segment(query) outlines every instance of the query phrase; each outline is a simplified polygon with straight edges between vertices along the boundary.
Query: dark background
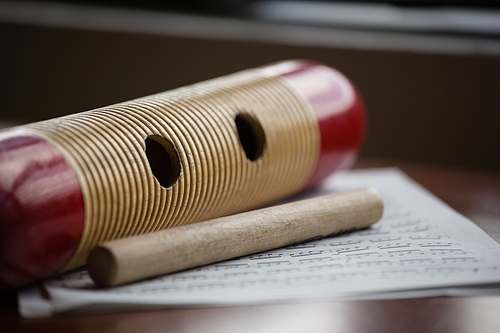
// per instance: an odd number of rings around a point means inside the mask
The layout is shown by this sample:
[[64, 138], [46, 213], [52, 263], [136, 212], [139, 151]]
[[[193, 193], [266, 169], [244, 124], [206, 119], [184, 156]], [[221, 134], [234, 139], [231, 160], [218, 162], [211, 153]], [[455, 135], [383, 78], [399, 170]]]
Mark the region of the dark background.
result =
[[[207, 11], [193, 2], [185, 8], [176, 3], [170, 8], [136, 8], [128, 3], [127, 11], [144, 11], [178, 15], [186, 27], [192, 21], [194, 29], [142, 30], [139, 15], [132, 26], [116, 24], [110, 29], [84, 24], [67, 24], [45, 17], [44, 2], [26, 3], [21, 1], [16, 4], [0, 1], [10, 6], [0, 16], [0, 83], [0, 121], [6, 124], [31, 122], [86, 110], [146, 95], [283, 59], [302, 58], [320, 61], [339, 69], [356, 84], [364, 97], [369, 119], [369, 130], [361, 156], [400, 159], [492, 171], [500, 170], [499, 146], [500, 140], [500, 61], [499, 34], [414, 32], [377, 30], [372, 48], [366, 41], [371, 35], [362, 29], [327, 26], [310, 32], [308, 26], [265, 22], [228, 10], [213, 14], [220, 4]], [[288, 26], [309, 31], [309, 36], [319, 33], [324, 41], [331, 37], [332, 42], [315, 44], [306, 37], [275, 39], [252, 37], [252, 29], [283, 29]], [[435, 40], [436, 36], [451, 41], [464, 41], [473, 46], [475, 40], [486, 41], [490, 48], [447, 49], [443, 44], [434, 48], [422, 47], [411, 41], [420, 40], [426, 45], [426, 39]], [[335, 43], [335, 36], [352, 32], [358, 33], [365, 42]], [[246, 34], [240, 38], [224, 35], [238, 22], [248, 23]], [[89, 8], [99, 11], [93, 4], [71, 3], [72, 8], [87, 13]], [[223, 31], [210, 36], [210, 31], [221, 26]], [[20, 17], [16, 13], [24, 10], [32, 14]], [[408, 42], [398, 47], [398, 41], [405, 41], [408, 35]], [[377, 38], [388, 42], [382, 45], [377, 44]], [[28, 7], [14, 7], [20, 4]]]

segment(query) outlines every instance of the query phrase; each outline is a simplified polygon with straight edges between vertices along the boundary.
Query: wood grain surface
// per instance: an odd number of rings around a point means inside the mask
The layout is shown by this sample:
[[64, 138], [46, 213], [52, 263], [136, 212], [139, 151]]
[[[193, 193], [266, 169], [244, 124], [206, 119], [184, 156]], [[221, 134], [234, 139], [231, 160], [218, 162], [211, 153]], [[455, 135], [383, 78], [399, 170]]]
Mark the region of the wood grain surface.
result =
[[99, 286], [111, 286], [178, 271], [290, 245], [339, 233], [366, 228], [382, 218], [384, 203], [376, 190], [367, 188], [325, 195], [219, 218], [193, 224], [104, 243], [95, 248], [90, 254], [87, 264], [90, 275]]
[[[75, 172], [79, 180], [84, 201], [85, 217], [82, 238], [76, 251], [63, 270], [68, 270], [85, 264], [89, 252], [100, 242], [156, 231], [248, 210], [283, 199], [297, 192], [305, 186], [314, 170], [320, 149], [320, 135], [316, 118], [308, 102], [281, 77], [270, 74], [262, 69], [250, 69], [240, 72], [172, 90], [93, 110], [25, 125], [22, 129], [46, 140], [58, 148]], [[162, 149], [168, 156], [157, 162]], [[250, 127], [255, 136], [248, 139]]]

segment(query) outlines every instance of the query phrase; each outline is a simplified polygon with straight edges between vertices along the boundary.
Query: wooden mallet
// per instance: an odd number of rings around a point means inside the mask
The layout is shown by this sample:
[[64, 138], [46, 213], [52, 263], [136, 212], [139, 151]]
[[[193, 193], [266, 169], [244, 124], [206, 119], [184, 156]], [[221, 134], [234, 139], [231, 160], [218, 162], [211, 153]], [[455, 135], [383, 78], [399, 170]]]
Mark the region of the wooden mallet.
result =
[[349, 231], [365, 228], [378, 221], [383, 215], [383, 201], [374, 189], [368, 188], [322, 196], [206, 221], [169, 229], [162, 231], [104, 243], [93, 250], [88, 259], [88, 269], [91, 277], [99, 286], [112, 286], [238, 257]]

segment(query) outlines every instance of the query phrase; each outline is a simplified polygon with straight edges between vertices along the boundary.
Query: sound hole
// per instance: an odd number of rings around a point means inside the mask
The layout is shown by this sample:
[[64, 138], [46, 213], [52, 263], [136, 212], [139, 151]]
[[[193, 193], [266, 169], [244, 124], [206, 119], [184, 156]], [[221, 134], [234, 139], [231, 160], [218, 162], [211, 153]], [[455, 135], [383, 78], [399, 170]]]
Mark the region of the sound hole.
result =
[[265, 133], [259, 121], [251, 116], [247, 114], [238, 114], [235, 119], [237, 129], [240, 142], [243, 148], [247, 158], [252, 161], [255, 161], [262, 156], [266, 142]]
[[177, 152], [171, 142], [162, 137], [157, 135], [153, 135], [148, 137], [145, 141], [147, 158], [153, 174], [160, 184], [162, 186], [166, 188], [170, 187], [175, 184], [180, 175], [181, 166]]

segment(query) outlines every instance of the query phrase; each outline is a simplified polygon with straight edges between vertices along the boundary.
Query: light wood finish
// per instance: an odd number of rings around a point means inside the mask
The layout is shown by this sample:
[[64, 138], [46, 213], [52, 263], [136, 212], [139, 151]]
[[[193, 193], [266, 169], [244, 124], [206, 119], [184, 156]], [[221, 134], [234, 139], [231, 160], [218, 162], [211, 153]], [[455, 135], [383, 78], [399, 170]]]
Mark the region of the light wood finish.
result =
[[[152, 232], [256, 208], [291, 195], [303, 187], [311, 175], [319, 153], [319, 133], [316, 119], [307, 102], [280, 77], [273, 77], [259, 69], [253, 69], [170, 91], [90, 111], [24, 126], [25, 130], [44, 138], [58, 147], [76, 172], [83, 191], [85, 210], [85, 221], [82, 239], [76, 253], [64, 270], [83, 265], [89, 253], [96, 245], [105, 241]], [[145, 144], [148, 137], [158, 142], [162, 138], [170, 142], [165, 148], [176, 153], [180, 164], [180, 175], [173, 185], [161, 186], [150, 167]], [[247, 157], [240, 141], [236, 121], [237, 115], [260, 123], [263, 139], [262, 156]]]
[[362, 189], [340, 193], [332, 194], [229, 216], [149, 234], [109, 242], [95, 248], [90, 254], [88, 261], [88, 268], [91, 276], [98, 285], [105, 286], [115, 285], [155, 276], [276, 248], [347, 231], [365, 228], [379, 220], [383, 213], [383, 202], [379, 194], [373, 189]]

